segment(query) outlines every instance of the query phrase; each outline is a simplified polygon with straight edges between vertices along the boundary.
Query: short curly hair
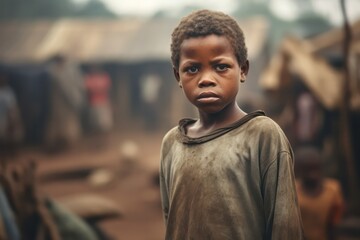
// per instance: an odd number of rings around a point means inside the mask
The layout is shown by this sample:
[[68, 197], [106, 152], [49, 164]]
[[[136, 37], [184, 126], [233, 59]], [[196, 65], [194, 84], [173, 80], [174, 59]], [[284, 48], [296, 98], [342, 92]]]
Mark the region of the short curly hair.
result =
[[171, 58], [174, 68], [179, 69], [181, 44], [186, 39], [207, 36], [213, 34], [226, 37], [234, 49], [235, 55], [240, 66], [243, 66], [247, 60], [247, 49], [243, 32], [237, 22], [230, 16], [218, 11], [203, 10], [199, 10], [190, 14], [182, 19], [179, 24], [174, 30], [172, 34], [171, 51]]

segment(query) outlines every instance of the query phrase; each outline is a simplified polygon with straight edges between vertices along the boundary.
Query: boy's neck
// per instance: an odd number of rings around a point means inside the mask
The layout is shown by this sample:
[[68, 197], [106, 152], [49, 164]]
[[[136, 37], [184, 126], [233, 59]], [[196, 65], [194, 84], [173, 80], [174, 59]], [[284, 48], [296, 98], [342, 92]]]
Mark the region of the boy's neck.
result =
[[187, 135], [190, 137], [200, 137], [208, 134], [217, 129], [225, 127], [239, 120], [247, 114], [240, 109], [236, 102], [234, 105], [227, 108], [220, 112], [211, 114], [203, 112], [199, 112], [199, 118], [194, 124], [189, 126], [187, 130]]

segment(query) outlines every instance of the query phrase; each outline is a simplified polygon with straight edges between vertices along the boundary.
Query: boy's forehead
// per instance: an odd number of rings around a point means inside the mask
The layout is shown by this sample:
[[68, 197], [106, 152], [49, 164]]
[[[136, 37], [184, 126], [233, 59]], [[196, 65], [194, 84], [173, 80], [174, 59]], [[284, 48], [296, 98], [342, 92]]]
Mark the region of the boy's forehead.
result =
[[[183, 54], [184, 50], [189, 51], [193, 49], [200, 48], [205, 46], [205, 43], [208, 47], [210, 45], [213, 47], [224, 47], [233, 49], [229, 40], [226, 36], [222, 35], [208, 34], [210, 35], [201, 36], [191, 37], [184, 39], [180, 45], [180, 50]], [[206, 40], [206, 41], [203, 40], [207, 39]]]

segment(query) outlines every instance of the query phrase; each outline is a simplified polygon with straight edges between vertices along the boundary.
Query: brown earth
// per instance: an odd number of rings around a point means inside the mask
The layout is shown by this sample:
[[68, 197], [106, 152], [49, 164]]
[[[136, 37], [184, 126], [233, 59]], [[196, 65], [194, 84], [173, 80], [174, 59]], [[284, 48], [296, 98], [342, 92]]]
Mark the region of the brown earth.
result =
[[[85, 139], [80, 143], [70, 149], [54, 154], [34, 149], [22, 150], [18, 156], [21, 160], [34, 159], [38, 164], [38, 181], [41, 194], [49, 196], [55, 200], [59, 200], [65, 197], [72, 197], [80, 194], [96, 194], [112, 201], [121, 209], [123, 216], [118, 218], [103, 220], [99, 225], [107, 234], [117, 240], [155, 240], [164, 239], [164, 225], [162, 216], [159, 189], [157, 182], [158, 165], [161, 140], [164, 133], [155, 133], [134, 132], [130, 133], [113, 134], [105, 141], [94, 137]], [[91, 170], [104, 168], [115, 176], [109, 184], [95, 187], [89, 180]], [[138, 150], [136, 159], [124, 161], [120, 152], [121, 147], [127, 140], [137, 144]]]
[[[124, 133], [114, 133], [105, 140], [95, 137], [87, 138], [71, 148], [56, 154], [37, 149], [24, 149], [19, 152], [17, 158], [22, 161], [32, 159], [36, 160], [38, 166], [37, 177], [41, 194], [49, 196], [55, 200], [59, 200], [85, 194], [94, 194], [112, 201], [121, 209], [122, 217], [104, 220], [99, 225], [103, 231], [115, 240], [157, 240], [164, 239], [164, 224], [162, 215], [159, 188], [156, 181], [158, 172], [161, 140], [165, 132], [146, 133], [139, 131]], [[102, 186], [94, 186], [89, 180], [89, 173], [96, 169], [105, 169], [115, 176], [110, 183]], [[124, 161], [121, 154], [122, 145], [128, 141], [136, 144], [138, 148], [137, 157], [131, 161]], [[359, 239], [342, 236], [338, 239], [345, 240]]]

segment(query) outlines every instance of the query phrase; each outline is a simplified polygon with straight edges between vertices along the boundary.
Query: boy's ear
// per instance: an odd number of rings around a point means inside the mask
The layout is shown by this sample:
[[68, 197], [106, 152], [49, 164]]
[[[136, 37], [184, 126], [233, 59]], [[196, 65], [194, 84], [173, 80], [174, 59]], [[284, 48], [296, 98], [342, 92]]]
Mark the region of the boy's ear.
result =
[[180, 79], [179, 72], [174, 66], [173, 68], [173, 72], [176, 79], [180, 87], [181, 89], [182, 87]]
[[248, 74], [249, 68], [249, 61], [247, 60], [241, 67], [240, 80], [241, 82], [245, 82], [247, 74]]

